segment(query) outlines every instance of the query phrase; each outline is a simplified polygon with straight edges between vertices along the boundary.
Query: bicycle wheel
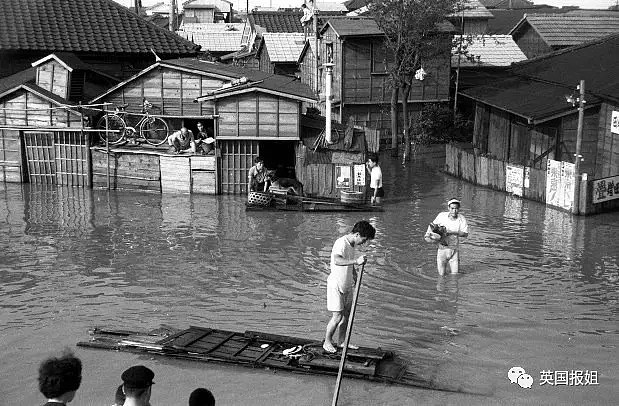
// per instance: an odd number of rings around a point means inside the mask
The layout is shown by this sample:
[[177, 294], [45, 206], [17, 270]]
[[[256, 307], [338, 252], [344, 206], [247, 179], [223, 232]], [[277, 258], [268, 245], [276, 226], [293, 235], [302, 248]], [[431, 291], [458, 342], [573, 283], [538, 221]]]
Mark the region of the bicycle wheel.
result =
[[116, 145], [123, 142], [125, 133], [126, 124], [124, 120], [119, 116], [115, 114], [107, 114], [102, 117], [98, 120], [96, 127], [99, 131], [98, 133], [101, 141], [104, 145], [106, 142], [107, 136], [109, 133], [109, 141], [110, 145]]
[[141, 123], [140, 128], [140, 136], [149, 144], [156, 146], [160, 145], [166, 142], [168, 135], [169, 128], [166, 122], [162, 119], [158, 117], [148, 117]]

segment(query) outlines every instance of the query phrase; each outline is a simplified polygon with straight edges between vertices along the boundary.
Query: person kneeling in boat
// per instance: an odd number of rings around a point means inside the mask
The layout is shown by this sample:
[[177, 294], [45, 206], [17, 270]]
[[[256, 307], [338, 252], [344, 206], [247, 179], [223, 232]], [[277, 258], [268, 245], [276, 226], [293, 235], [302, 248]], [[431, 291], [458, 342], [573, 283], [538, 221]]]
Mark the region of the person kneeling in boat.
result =
[[255, 164], [249, 169], [248, 176], [248, 193], [253, 191], [258, 192], [265, 192], [268, 190], [267, 177], [267, 170], [261, 157], [256, 157], [254, 161]]
[[327, 279], [327, 309], [333, 314], [327, 325], [323, 349], [331, 354], [336, 352], [336, 345], [343, 345], [346, 333], [349, 315], [351, 311], [356, 272], [354, 266], [364, 265], [368, 258], [364, 255], [357, 256], [355, 247], [363, 244], [367, 241], [374, 239], [376, 230], [369, 222], [363, 220], [356, 223], [351, 232], [337, 239], [332, 248], [330, 264], [331, 272]]

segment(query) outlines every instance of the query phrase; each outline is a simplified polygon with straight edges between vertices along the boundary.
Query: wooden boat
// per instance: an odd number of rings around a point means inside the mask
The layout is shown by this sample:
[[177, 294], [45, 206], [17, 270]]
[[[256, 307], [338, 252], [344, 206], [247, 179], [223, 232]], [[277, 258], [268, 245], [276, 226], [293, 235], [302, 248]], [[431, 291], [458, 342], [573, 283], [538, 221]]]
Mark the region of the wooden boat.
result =
[[[299, 338], [253, 331], [237, 332], [192, 326], [184, 330], [180, 330], [166, 327], [147, 332], [137, 332], [122, 330], [96, 328], [90, 331], [90, 341], [78, 342], [78, 346], [92, 348], [153, 354], [197, 361], [230, 363], [250, 367], [275, 368], [304, 374], [337, 375], [341, 356], [341, 349], [335, 354], [326, 353], [322, 348], [322, 342]], [[460, 390], [440, 387], [431, 382], [418, 377], [407, 369], [407, 363], [397, 358], [392, 352], [376, 348], [348, 349], [344, 373], [345, 377], [398, 384], [438, 390], [460, 392]]]
[[362, 203], [343, 202], [333, 198], [297, 196], [285, 194], [271, 193], [251, 192], [245, 207], [247, 211], [292, 211], [315, 212], [383, 212], [382, 206], [374, 206]]

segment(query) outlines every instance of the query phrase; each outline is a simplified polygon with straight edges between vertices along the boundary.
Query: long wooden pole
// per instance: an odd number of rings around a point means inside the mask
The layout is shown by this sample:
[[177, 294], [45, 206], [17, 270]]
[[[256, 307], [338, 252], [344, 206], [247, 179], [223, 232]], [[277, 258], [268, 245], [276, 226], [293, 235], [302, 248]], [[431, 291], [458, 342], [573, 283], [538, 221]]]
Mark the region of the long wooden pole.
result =
[[365, 264], [363, 264], [357, 278], [353, 300], [351, 310], [349, 316], [345, 339], [343, 347], [341, 357], [336, 384], [332, 401], [332, 406], [337, 406], [338, 399], [345, 363], [348, 347], [350, 340], [356, 308], [357, 301], [358, 297]]
[[574, 177], [575, 182], [574, 191], [573, 214], [578, 215], [580, 211], [580, 202], [581, 180], [580, 168], [581, 158], [581, 151], [583, 131], [584, 119], [585, 89], [585, 80], [580, 80], [579, 88], [580, 92], [579, 96], [578, 119], [577, 134], [576, 143]]

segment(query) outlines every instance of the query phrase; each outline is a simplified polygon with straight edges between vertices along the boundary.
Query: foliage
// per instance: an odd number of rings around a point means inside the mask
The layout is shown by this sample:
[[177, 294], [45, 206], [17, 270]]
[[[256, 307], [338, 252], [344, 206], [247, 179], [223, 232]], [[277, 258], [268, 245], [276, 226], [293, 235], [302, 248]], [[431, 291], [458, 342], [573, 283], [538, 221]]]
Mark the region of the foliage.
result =
[[453, 110], [446, 105], [442, 105], [434, 103], [427, 103], [423, 107], [420, 113], [412, 120], [411, 127], [412, 140], [414, 145], [425, 145], [437, 143], [459, 142], [470, 140], [472, 132], [472, 122], [461, 114], [456, 114], [456, 119], [454, 120]]

